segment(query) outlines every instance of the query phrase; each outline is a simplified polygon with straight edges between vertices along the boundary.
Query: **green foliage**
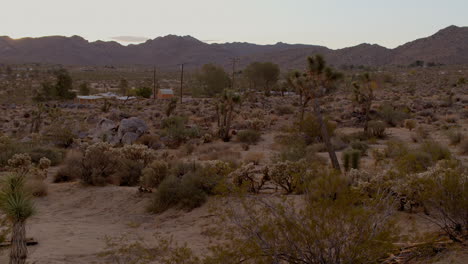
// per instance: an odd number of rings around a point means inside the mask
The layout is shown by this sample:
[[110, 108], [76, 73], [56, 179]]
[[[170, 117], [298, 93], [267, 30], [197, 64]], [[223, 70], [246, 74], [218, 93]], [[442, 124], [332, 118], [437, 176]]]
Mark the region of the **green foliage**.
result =
[[288, 161], [276, 163], [272, 168], [270, 172], [270, 177], [273, 182], [281, 188], [288, 194], [293, 193], [301, 193], [303, 190], [305, 182], [306, 184], [307, 170], [308, 168], [305, 160], [301, 160], [294, 162]]
[[433, 164], [430, 154], [422, 151], [417, 150], [413, 150], [408, 152], [402, 156], [396, 159], [396, 168], [403, 174], [423, 172]]
[[7, 165], [7, 161], [13, 157], [16, 154], [24, 153], [30, 155], [32, 162], [37, 163], [42, 157], [46, 157], [51, 161], [54, 166], [58, 164], [62, 161], [64, 155], [64, 151], [53, 147], [43, 145], [38, 142], [19, 142], [9, 138], [0, 136], [0, 167], [3, 167]]
[[428, 213], [422, 216], [427, 218], [432, 222], [436, 224], [453, 240], [459, 242], [464, 241], [468, 236], [468, 174], [466, 168], [463, 168], [459, 162], [446, 160], [437, 164], [434, 169], [415, 178], [409, 184], [412, 191], [417, 194], [416, 199], [423, 204]]
[[25, 186], [25, 180], [24, 176], [14, 175], [10, 175], [3, 178], [1, 183], [0, 196], [0, 210], [13, 222], [23, 222], [34, 214], [34, 207], [31, 198], [30, 194], [26, 191]]
[[193, 164], [179, 164], [178, 169], [172, 172], [169, 176], [165, 177], [159, 185], [148, 208], [152, 213], [161, 213], [173, 207], [190, 210], [200, 206], [206, 201], [208, 195], [214, 194], [215, 190], [218, 185], [230, 171], [224, 163], [218, 163], [220, 164], [200, 166]]
[[395, 107], [392, 105], [387, 103], [380, 106], [379, 113], [379, 114], [383, 121], [385, 121], [388, 125], [393, 127], [398, 126], [402, 122], [409, 117], [409, 113], [408, 109], [404, 108], [399, 108]]
[[434, 162], [445, 159], [449, 159], [451, 158], [451, 154], [448, 148], [444, 146], [443, 147], [440, 143], [433, 141], [426, 141], [422, 143], [420, 147], [421, 151], [428, 153], [431, 157], [431, 158]]
[[219, 98], [216, 104], [216, 108], [217, 124], [219, 129], [218, 132], [219, 136], [223, 141], [228, 142], [231, 138], [230, 131], [232, 122], [235, 112], [235, 106], [241, 103], [241, 99], [240, 95], [230, 90], [224, 90], [222, 94]]
[[67, 100], [74, 99], [77, 95], [71, 91], [73, 88], [73, 82], [71, 77], [68, 71], [64, 69], [60, 69], [54, 73], [56, 79], [56, 83], [54, 84], [47, 82], [42, 83], [41, 91], [35, 96], [34, 101], [44, 101], [56, 99], [63, 99]]
[[137, 88], [135, 92], [136, 95], [144, 98], [150, 98], [153, 92], [151, 88], [149, 87], [140, 87], [142, 88]]
[[149, 188], [157, 188], [160, 184], [167, 176], [169, 172], [168, 164], [166, 162], [157, 160], [155, 161], [154, 161], [145, 168], [143, 169], [142, 173], [142, 177], [141, 184], [146, 187]]
[[171, 147], [178, 147], [188, 139], [192, 138], [196, 138], [200, 136], [200, 132], [198, 127], [187, 128], [186, 123], [187, 125], [188, 119], [185, 117], [177, 116], [173, 116], [162, 120], [163, 136], [168, 137], [168, 142]]
[[79, 90], [79, 94], [82, 95], [88, 95], [90, 94], [90, 90], [89, 85], [88, 83], [82, 83], [81, 85], [80, 83]]
[[[304, 119], [297, 124], [297, 129], [305, 135], [307, 139], [308, 143], [317, 142], [322, 142], [322, 136], [321, 131], [320, 124], [315, 116], [316, 115], [309, 114], [304, 117]], [[327, 117], [326, 119], [325, 117], [324, 122], [327, 128], [328, 134], [330, 137], [333, 135], [336, 128], [336, 124], [332, 122], [328, 121]]]
[[246, 67], [243, 72], [245, 76], [253, 87], [255, 89], [259, 87], [263, 89], [266, 95], [269, 95], [272, 86], [277, 83], [280, 75], [280, 71], [279, 66], [273, 63], [269, 62], [253, 62]]
[[356, 149], [350, 149], [348, 150], [343, 152], [343, 165], [346, 171], [348, 171], [352, 168], [353, 169], [359, 169], [361, 155], [361, 151]]
[[205, 64], [201, 69], [195, 76], [195, 78], [199, 84], [201, 88], [201, 93], [210, 97], [219, 94], [230, 85], [230, 79], [228, 75], [223, 68], [212, 64]]
[[214, 248], [214, 254], [207, 259], [214, 261], [209, 263], [221, 263], [213, 260], [232, 260], [228, 263], [319, 263], [372, 263], [387, 256], [388, 252], [392, 252], [395, 236], [398, 232], [390, 218], [393, 212], [393, 200], [390, 195], [363, 196], [351, 187], [345, 178], [322, 169], [322, 174], [311, 182], [300, 208], [295, 204], [287, 200], [273, 201], [259, 198], [253, 199], [246, 198], [241, 201], [241, 207], [234, 210], [228, 210], [228, 219], [232, 219], [235, 227], [228, 230], [228, 237], [232, 239], [229, 244]]
[[248, 145], [255, 144], [261, 139], [261, 135], [259, 131], [258, 131], [250, 129], [246, 130], [238, 131], [237, 138], [240, 142], [250, 144]]

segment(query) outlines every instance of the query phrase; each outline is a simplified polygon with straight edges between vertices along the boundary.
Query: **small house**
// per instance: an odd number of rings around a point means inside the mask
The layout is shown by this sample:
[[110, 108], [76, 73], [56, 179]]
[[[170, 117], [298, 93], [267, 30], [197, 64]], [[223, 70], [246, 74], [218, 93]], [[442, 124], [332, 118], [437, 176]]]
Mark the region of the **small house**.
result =
[[157, 94], [157, 98], [160, 99], [169, 99], [174, 97], [174, 91], [171, 89], [159, 89]]

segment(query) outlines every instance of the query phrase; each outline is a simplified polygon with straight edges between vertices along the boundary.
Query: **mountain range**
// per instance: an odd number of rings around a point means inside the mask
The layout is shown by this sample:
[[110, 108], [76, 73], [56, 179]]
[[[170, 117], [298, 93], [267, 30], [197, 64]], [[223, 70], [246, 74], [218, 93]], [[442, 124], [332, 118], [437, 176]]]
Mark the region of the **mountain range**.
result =
[[46, 37], [13, 39], [6, 36], [0, 36], [0, 63], [47, 63], [69, 65], [87, 65], [91, 66], [108, 65], [155, 65], [159, 67], [173, 67], [181, 63], [187, 63], [188, 67], [196, 67], [208, 63], [213, 63], [228, 66], [232, 57], [238, 57], [242, 66], [254, 61], [271, 61], [278, 64], [283, 68], [300, 68], [304, 66], [306, 57], [316, 54], [322, 54], [332, 65], [357, 65], [372, 66], [395, 65], [407, 65], [417, 60], [451, 65], [458, 64], [468, 64], [468, 27], [449, 26], [428, 37], [409, 42], [394, 49], [390, 49], [374, 44], [361, 44], [356, 46], [334, 50], [323, 46], [279, 43], [272, 45], [260, 45], [240, 42], [219, 44], [208, 44], [190, 36], [182, 36], [170, 35], [153, 39], [140, 44], [125, 46], [113, 41], [108, 42], [100, 41], [90, 42], [79, 36], [66, 37], [60, 36], [50, 36]]

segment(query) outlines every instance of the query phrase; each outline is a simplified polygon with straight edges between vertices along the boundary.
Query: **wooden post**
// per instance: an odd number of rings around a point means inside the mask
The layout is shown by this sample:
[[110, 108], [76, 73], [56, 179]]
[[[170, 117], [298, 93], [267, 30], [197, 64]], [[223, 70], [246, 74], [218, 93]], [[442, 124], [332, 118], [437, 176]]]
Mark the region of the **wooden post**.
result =
[[183, 85], [184, 69], [184, 63], [182, 63], [181, 66], [181, 70], [180, 85], [180, 101], [182, 105], [183, 102]]

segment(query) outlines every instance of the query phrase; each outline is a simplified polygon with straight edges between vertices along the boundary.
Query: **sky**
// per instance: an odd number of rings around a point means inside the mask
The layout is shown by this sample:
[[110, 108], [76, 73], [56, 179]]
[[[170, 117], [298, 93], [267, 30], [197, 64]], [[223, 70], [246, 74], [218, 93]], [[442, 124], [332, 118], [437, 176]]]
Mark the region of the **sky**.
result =
[[90, 41], [101, 40], [115, 40], [123, 44], [136, 43], [170, 34], [181, 35], [190, 35], [207, 43], [246, 42], [261, 44], [273, 44], [279, 42], [321, 45], [336, 49], [352, 46], [362, 43], [378, 44], [389, 48], [393, 48], [415, 39], [431, 35], [441, 29], [451, 25], [468, 26], [468, 0], [163, 0], [0, 0], [0, 34], [15, 38], [60, 35], [66, 36], [79, 35]]

